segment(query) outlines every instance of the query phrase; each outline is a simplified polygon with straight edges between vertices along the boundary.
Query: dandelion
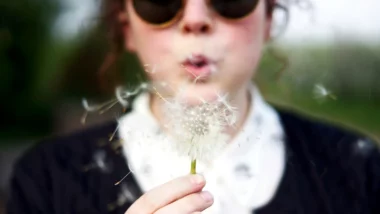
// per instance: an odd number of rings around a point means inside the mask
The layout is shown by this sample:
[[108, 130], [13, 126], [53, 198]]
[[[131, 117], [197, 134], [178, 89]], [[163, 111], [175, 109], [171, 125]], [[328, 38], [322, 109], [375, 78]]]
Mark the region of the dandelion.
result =
[[[163, 97], [156, 89], [153, 83], [148, 84], [144, 83], [131, 92], [121, 87], [116, 88], [115, 93], [116, 98], [99, 105], [90, 106], [86, 99], [81, 100], [85, 111], [85, 117], [90, 112], [98, 112], [101, 114], [119, 103], [123, 108], [127, 108], [130, 104], [130, 98], [136, 95], [143, 90], [154, 92], [164, 101], [162, 107], [164, 114], [164, 128], [169, 130], [169, 136], [164, 138], [171, 143], [170, 148], [175, 150], [180, 156], [188, 156], [191, 160], [191, 166], [190, 173], [196, 174], [196, 160], [207, 162], [211, 160], [224, 149], [230, 139], [226, 129], [235, 125], [237, 118], [237, 109], [229, 104], [228, 96], [217, 94], [217, 98], [213, 101], [205, 101], [199, 97], [200, 104], [194, 105], [190, 105], [184, 101], [180, 97], [182, 90], [173, 98], [169, 99]], [[159, 87], [172, 87], [163, 81]], [[129, 175], [126, 175], [114, 185], [117, 185]], [[112, 139], [119, 127], [111, 135], [110, 141]], [[147, 138], [142, 137], [142, 140], [148, 141]], [[85, 118], [82, 118], [83, 122]]]
[[171, 136], [174, 140], [174, 149], [181, 155], [190, 157], [191, 161], [191, 165], [190, 174], [196, 174], [196, 161], [198, 160], [207, 162], [216, 156], [227, 144], [230, 138], [230, 137], [226, 132], [226, 128], [232, 126], [236, 120], [236, 116], [237, 112], [226, 101], [226, 99], [218, 99], [214, 101], [208, 102], [201, 100], [200, 104], [191, 106], [181, 101], [177, 98], [170, 100], [166, 99], [162, 107], [166, 120], [166, 126], [169, 130]]

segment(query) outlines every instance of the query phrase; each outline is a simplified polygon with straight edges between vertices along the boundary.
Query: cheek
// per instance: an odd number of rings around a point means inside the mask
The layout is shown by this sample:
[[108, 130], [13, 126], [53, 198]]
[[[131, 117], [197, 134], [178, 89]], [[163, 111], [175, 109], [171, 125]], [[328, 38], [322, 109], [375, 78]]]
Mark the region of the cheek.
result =
[[143, 28], [140, 28], [133, 31], [136, 32], [134, 36], [135, 44], [135, 48], [137, 53], [145, 63], [156, 63], [161, 60], [159, 59], [168, 51], [165, 47], [169, 46], [167, 44], [170, 40], [168, 36], [167, 36], [162, 32], [154, 32], [153, 33], [151, 29]]
[[265, 43], [265, 33], [266, 20], [263, 6], [257, 8], [258, 10], [249, 16], [235, 24], [230, 32], [232, 32], [230, 40], [231, 42], [229, 48], [230, 53], [235, 53], [233, 59], [237, 65], [239, 63], [241, 68], [239, 72], [247, 73], [247, 72], [251, 73], [255, 70], [260, 59], [262, 54], [262, 50]]
[[141, 63], [144, 67], [144, 69], [150, 80], [161, 82], [162, 81], [172, 85], [176, 81], [177, 77], [175, 73], [178, 69], [173, 62], [173, 58], [171, 58], [170, 52], [169, 45], [171, 41], [170, 36], [160, 32], [151, 32], [147, 31], [146, 33], [139, 36], [136, 48], [136, 53]]
[[139, 28], [141, 29], [135, 30], [136, 34], [134, 36], [136, 43], [135, 49], [136, 53], [148, 76], [152, 79], [157, 80], [161, 80], [167, 78], [168, 76], [167, 74], [169, 70], [173, 70], [170, 68], [172, 59], [168, 58], [170, 51], [168, 48], [170, 41], [170, 35], [166, 35], [165, 31], [158, 32], [160, 31], [151, 32], [153, 30], [145, 28], [145, 29]]
[[129, 32], [127, 38], [128, 41], [133, 48], [133, 50], [137, 55], [139, 59], [143, 65], [156, 66], [156, 67], [160, 64], [165, 61], [164, 57], [168, 51], [167, 47], [169, 47], [170, 42], [171, 38], [170, 31], [155, 29], [148, 25], [140, 19], [137, 16], [131, 8], [128, 8], [129, 17], [130, 21]]

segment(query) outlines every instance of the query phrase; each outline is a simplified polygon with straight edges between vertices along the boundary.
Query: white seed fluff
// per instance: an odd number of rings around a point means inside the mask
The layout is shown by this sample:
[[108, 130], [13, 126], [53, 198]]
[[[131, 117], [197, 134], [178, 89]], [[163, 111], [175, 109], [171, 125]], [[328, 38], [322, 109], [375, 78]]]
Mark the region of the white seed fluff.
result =
[[175, 99], [172, 101], [166, 101], [162, 108], [165, 114], [167, 127], [173, 139], [174, 149], [181, 155], [188, 156], [193, 160], [208, 161], [212, 160], [217, 154], [219, 154], [229, 141], [230, 137], [225, 131], [227, 127], [231, 125], [235, 119], [236, 112], [223, 102], [218, 101], [210, 102], [202, 102], [198, 105], [190, 106], [180, 102]]

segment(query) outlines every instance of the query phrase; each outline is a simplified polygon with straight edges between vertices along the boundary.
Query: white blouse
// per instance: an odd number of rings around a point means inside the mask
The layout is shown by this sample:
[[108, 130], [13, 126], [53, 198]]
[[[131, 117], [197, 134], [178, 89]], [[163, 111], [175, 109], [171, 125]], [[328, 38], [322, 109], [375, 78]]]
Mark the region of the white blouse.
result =
[[[275, 194], [283, 175], [285, 164], [285, 151], [283, 137], [284, 133], [276, 111], [264, 101], [257, 87], [252, 86], [250, 91], [252, 96], [249, 114], [242, 130], [212, 163], [197, 162], [197, 173], [203, 174], [206, 180], [205, 190], [209, 191], [214, 197], [214, 204], [202, 213], [209, 214], [229, 214], [233, 213], [246, 214], [269, 203]], [[190, 159], [186, 157], [180, 157], [172, 150], [168, 141], [155, 118], [150, 111], [149, 104], [149, 93], [143, 93], [136, 98], [132, 112], [122, 117], [119, 121], [119, 136], [124, 141], [123, 151], [131, 170], [143, 192], [147, 191], [176, 177], [189, 174], [190, 166]]]

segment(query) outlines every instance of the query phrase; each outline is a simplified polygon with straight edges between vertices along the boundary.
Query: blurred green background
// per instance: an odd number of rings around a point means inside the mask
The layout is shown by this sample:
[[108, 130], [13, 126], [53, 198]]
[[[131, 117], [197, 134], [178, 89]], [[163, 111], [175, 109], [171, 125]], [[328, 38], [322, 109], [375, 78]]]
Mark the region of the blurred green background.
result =
[[[56, 0], [30, 1], [17, 0], [7, 3], [1, 3], [0, 38], [0, 94], [2, 102], [1, 109], [0, 147], [12, 146], [17, 139], [35, 139], [58, 131], [57, 118], [57, 110], [66, 103], [79, 104], [81, 97], [108, 98], [112, 95], [115, 84], [136, 85], [139, 80], [138, 75], [142, 76], [141, 69], [133, 56], [125, 53], [103, 78], [108, 84], [106, 89], [100, 87], [97, 73], [107, 53], [106, 35], [90, 24], [96, 22], [96, 17], [85, 22], [80, 33], [68, 39], [57, 36], [54, 30], [58, 15], [67, 10], [61, 2]], [[380, 89], [377, 85], [380, 79], [380, 44], [363, 43], [339, 38], [334, 43], [326, 44], [311, 43], [291, 44], [273, 43], [266, 50], [256, 79], [266, 98], [272, 103], [301, 111], [306, 114], [330, 120], [365, 132], [376, 138], [380, 138], [380, 111], [376, 111], [380, 106]], [[320, 84], [336, 97], [326, 96], [322, 99], [316, 99], [314, 89]], [[64, 113], [70, 116], [71, 110], [65, 109]], [[78, 122], [79, 118], [72, 121], [73, 125]], [[11, 146], [6, 142], [12, 142]]]
[[[106, 36], [103, 32], [93, 27], [92, 23], [96, 23], [96, 18], [88, 21], [77, 35], [69, 38], [63, 38], [55, 33], [57, 15], [71, 8], [65, 8], [62, 1], [54, 0], [35, 1], [31, 0], [14, 0], [0, 3], [0, 150], [0, 171], [10, 173], [9, 163], [29, 145], [44, 136], [74, 131], [84, 127], [79, 123], [82, 115], [81, 97], [85, 97], [99, 101], [112, 97], [115, 84], [137, 85], [142, 73], [135, 57], [125, 53], [103, 78], [108, 84], [106, 88], [100, 87], [97, 73], [107, 52]], [[272, 104], [295, 111], [306, 116], [328, 121], [335, 124], [367, 134], [376, 140], [380, 139], [380, 59], [380, 45], [375, 43], [365, 43], [354, 40], [338, 38], [334, 43], [271, 44], [266, 50], [260, 66], [256, 80], [265, 98]], [[95, 124], [107, 119], [115, 117], [117, 113], [112, 111], [102, 116], [89, 117], [89, 124]], [[6, 190], [6, 179], [0, 177], [0, 182]], [[0, 208], [2, 194], [0, 190]]]

